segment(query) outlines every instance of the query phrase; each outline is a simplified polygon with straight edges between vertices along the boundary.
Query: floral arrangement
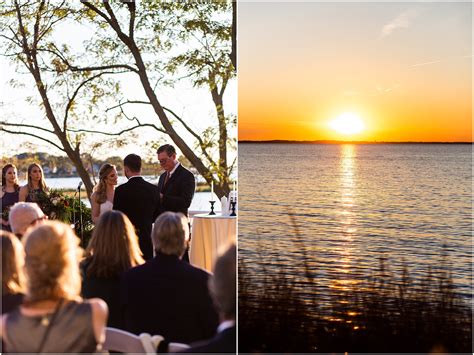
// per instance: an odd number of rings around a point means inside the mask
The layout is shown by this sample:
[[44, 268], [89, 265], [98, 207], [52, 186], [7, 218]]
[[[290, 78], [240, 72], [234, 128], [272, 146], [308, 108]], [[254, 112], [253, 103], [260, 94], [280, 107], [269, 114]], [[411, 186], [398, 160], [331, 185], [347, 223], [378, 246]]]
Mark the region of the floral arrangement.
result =
[[39, 192], [36, 196], [36, 201], [42, 210], [50, 219], [54, 219], [62, 221], [66, 223], [71, 223], [72, 209], [72, 205], [69, 198], [63, 195], [62, 191], [56, 190], [50, 190], [49, 193], [43, 192]]
[[93, 225], [91, 213], [91, 209], [85, 205], [81, 200], [80, 204], [74, 197], [65, 195], [64, 191], [51, 189], [48, 193], [40, 192], [36, 195], [36, 202], [45, 214], [51, 219], [59, 220], [71, 225], [74, 229], [77, 236], [81, 238], [81, 246], [85, 247], [90, 239], [94, 225]]

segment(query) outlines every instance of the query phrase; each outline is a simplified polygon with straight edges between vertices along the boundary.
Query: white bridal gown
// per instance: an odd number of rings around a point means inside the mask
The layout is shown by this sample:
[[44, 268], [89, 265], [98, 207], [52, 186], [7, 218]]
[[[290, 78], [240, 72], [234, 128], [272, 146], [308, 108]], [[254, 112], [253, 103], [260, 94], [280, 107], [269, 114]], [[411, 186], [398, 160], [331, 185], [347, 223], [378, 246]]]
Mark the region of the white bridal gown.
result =
[[113, 203], [110, 201], [106, 200], [104, 203], [100, 204], [100, 211], [99, 216], [100, 216], [104, 213], [108, 211], [112, 210], [113, 206]]

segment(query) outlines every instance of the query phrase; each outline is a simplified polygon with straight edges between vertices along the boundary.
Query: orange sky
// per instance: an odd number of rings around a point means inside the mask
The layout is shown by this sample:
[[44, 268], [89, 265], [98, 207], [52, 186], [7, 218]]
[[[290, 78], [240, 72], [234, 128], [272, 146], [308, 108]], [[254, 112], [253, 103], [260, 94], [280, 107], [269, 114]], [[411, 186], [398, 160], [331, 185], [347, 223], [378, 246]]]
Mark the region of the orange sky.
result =
[[[238, 94], [239, 140], [265, 140], [274, 139], [307, 140], [429, 141], [472, 141], [472, 109], [471, 70], [472, 64], [470, 3], [244, 3], [239, 3], [239, 41]], [[366, 130], [358, 134], [346, 136], [332, 130], [327, 124], [344, 112], [356, 113], [366, 125]]]

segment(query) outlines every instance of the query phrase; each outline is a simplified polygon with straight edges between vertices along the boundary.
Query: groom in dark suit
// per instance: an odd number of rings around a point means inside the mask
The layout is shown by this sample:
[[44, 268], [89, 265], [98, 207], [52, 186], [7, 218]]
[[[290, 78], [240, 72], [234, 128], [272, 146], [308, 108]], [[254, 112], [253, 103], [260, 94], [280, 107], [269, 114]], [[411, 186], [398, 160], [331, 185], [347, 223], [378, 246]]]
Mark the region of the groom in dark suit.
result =
[[165, 171], [159, 178], [158, 186], [160, 193], [161, 204], [160, 205], [160, 214], [167, 211], [183, 213], [188, 218], [188, 209], [191, 204], [194, 195], [195, 187], [195, 179], [193, 174], [188, 169], [184, 168], [176, 158], [176, 150], [172, 145], [166, 144], [159, 147], [157, 152], [160, 165]]
[[[176, 158], [176, 151], [174, 147], [168, 143], [159, 147], [157, 151], [158, 159], [161, 166], [165, 171], [159, 178], [158, 187], [160, 194], [160, 203], [159, 214], [169, 211], [172, 212], [181, 212], [188, 218], [188, 210], [193, 198], [195, 189], [195, 180], [194, 176], [188, 169], [184, 168]], [[188, 248], [183, 256], [183, 260], [189, 262]]]
[[125, 156], [124, 163], [124, 169], [125, 175], [128, 179], [128, 182], [117, 187], [115, 191], [113, 206], [114, 210], [122, 211], [130, 220], [135, 227], [139, 240], [139, 245], [145, 260], [153, 258], [153, 248], [151, 238], [151, 234], [152, 224], [158, 215], [160, 202], [159, 191], [157, 186], [145, 181], [141, 176], [141, 160], [140, 156], [133, 154]]

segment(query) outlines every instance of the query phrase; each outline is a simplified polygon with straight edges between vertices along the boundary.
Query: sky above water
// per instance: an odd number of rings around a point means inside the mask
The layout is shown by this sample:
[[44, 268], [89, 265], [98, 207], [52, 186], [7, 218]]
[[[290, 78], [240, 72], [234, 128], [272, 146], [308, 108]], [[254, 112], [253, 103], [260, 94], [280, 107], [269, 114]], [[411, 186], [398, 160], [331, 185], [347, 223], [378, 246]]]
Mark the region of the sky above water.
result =
[[[301, 140], [435, 141], [472, 141], [472, 4], [468, 2], [395, 2], [349, 3], [311, 2], [294, 3], [284, 2], [239, 2], [238, 42], [239, 46], [238, 93], [239, 140], [259, 140], [278, 139]], [[364, 127], [356, 133], [336, 131], [331, 123], [345, 115], [358, 120]], [[350, 119], [347, 125], [355, 125]]]

